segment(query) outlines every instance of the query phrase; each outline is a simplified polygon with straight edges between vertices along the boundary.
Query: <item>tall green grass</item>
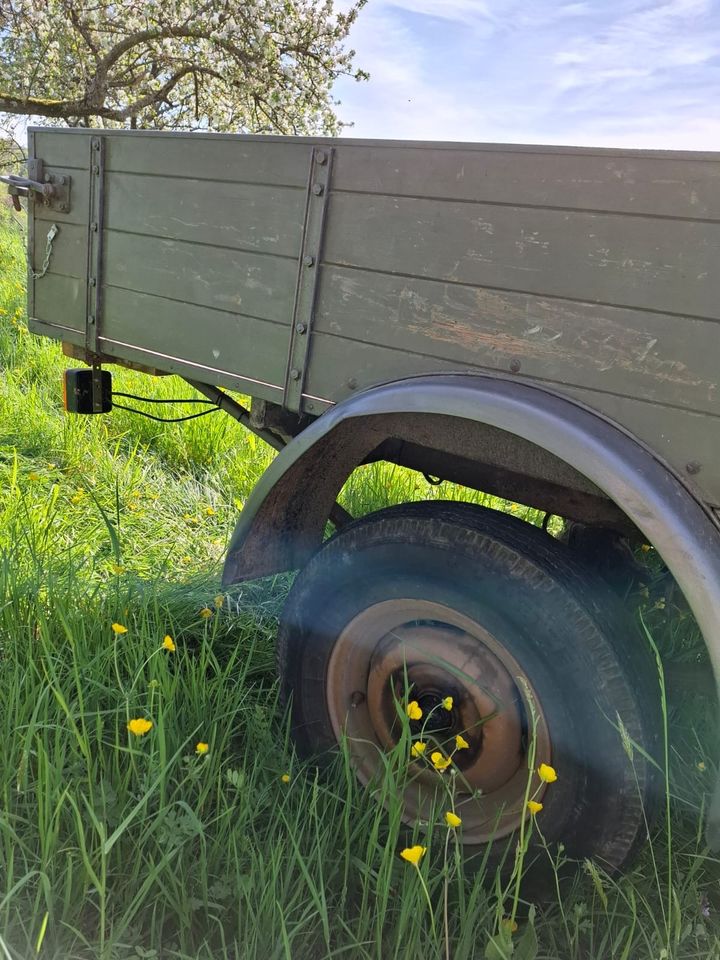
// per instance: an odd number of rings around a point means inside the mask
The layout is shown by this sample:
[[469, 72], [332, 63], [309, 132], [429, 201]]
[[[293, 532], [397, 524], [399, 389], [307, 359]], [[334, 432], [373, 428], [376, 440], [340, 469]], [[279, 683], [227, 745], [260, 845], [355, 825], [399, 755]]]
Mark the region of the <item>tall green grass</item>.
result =
[[[668, 706], [670, 823], [661, 823], [634, 870], [613, 881], [595, 864], [580, 865], [573, 883], [551, 889], [535, 911], [520, 884], [519, 929], [511, 939], [502, 923], [510, 903], [496, 878], [464, 869], [458, 849], [441, 816], [409, 837], [401, 823], [399, 797], [404, 768], [397, 756], [388, 758], [383, 775], [369, 790], [359, 787], [342, 750], [330, 771], [297, 762], [278, 701], [273, 666], [273, 636], [289, 580], [284, 576], [222, 592], [219, 583], [221, 558], [239, 509], [271, 457], [263, 445], [222, 414], [167, 427], [118, 411], [101, 418], [66, 417], [60, 410], [60, 373], [66, 363], [56, 345], [26, 332], [21, 225], [3, 213], [0, 229], [0, 918], [0, 958], [328, 958], [533, 957], [610, 960], [720, 958], [718, 860], [702, 848], [702, 798], [713, 777], [714, 720], [709, 706], [693, 697]], [[356, 473], [342, 495], [347, 508], [358, 514], [398, 501], [469, 495], [445, 484], [439, 490], [411, 472], [372, 465]], [[697, 635], [691, 620], [660, 579], [650, 557], [645, 616], [663, 656], [688, 660], [698, 657]], [[116, 388], [168, 397], [189, 389], [174, 378], [155, 380], [119, 370]], [[417, 872], [397, 854], [410, 841], [428, 846]], [[154, 722], [145, 737], [129, 735], [127, 721], [141, 716]], [[174, 653], [161, 648], [166, 634], [174, 639]]]

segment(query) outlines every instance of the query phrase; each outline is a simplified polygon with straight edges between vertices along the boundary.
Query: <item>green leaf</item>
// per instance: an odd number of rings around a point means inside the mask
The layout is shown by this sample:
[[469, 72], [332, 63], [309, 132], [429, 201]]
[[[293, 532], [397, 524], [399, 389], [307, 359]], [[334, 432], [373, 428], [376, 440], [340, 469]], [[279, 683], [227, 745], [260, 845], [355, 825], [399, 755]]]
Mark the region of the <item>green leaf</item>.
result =
[[484, 956], [485, 960], [507, 960], [514, 956], [514, 945], [510, 934], [501, 932], [491, 937], [485, 949]]
[[514, 956], [519, 960], [535, 960], [538, 953], [538, 943], [534, 923], [529, 922], [521, 935], [516, 942]]

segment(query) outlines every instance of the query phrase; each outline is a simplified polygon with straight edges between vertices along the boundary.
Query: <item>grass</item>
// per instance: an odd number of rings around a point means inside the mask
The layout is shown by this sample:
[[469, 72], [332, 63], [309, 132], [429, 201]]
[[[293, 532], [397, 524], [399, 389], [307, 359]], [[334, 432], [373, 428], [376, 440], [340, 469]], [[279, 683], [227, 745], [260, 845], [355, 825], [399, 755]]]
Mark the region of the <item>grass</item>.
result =
[[[239, 509], [271, 457], [261, 442], [221, 415], [166, 427], [118, 410], [103, 418], [66, 417], [59, 409], [59, 375], [66, 363], [55, 343], [29, 335], [25, 324], [24, 259], [19, 226], [3, 211], [0, 232], [0, 729], [0, 957], [5, 958], [319, 958], [515, 957], [608, 960], [720, 958], [718, 860], [702, 847], [702, 799], [712, 784], [715, 732], [711, 708], [691, 693], [667, 706], [669, 811], [631, 873], [615, 881], [589, 863], [540, 910], [505, 893], [496, 878], [463, 870], [460, 850], [445, 826], [417, 829], [411, 841], [429, 847], [416, 868], [397, 857], [407, 841], [398, 800], [404, 765], [392, 754], [372, 792], [357, 786], [344, 751], [324, 775], [296, 760], [279, 704], [273, 666], [273, 634], [290, 578], [277, 577], [222, 593], [218, 582], [223, 552]], [[666, 665], [698, 657], [698, 632], [649, 557], [645, 618]], [[408, 471], [373, 465], [357, 472], [343, 493], [343, 503], [355, 514], [406, 500], [469, 495], [446, 484], [437, 489]], [[188, 389], [170, 377], [157, 381], [120, 370], [116, 388], [167, 397]], [[133, 717], [151, 717], [155, 726], [144, 738], [129, 737], [125, 724]], [[501, 922], [517, 906], [519, 929], [511, 940]], [[172, 654], [160, 647], [169, 633], [177, 646]], [[210, 746], [205, 756], [195, 753], [200, 740]], [[111, 624], [127, 626], [127, 634], [114, 635]], [[533, 523], [541, 516], [520, 510]]]

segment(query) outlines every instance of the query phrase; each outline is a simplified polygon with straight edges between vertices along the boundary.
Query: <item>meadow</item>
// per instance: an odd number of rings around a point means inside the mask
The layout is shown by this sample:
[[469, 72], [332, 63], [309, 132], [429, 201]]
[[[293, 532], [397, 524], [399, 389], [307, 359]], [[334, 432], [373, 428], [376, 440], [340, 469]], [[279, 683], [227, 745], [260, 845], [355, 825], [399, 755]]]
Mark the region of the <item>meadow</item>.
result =
[[[28, 333], [25, 311], [25, 260], [21, 222], [0, 209], [0, 957], [202, 960], [361, 958], [369, 960], [548, 958], [555, 960], [720, 960], [720, 862], [703, 847], [703, 806], [714, 781], [717, 744], [714, 704], [687, 686], [664, 701], [668, 732], [667, 802], [636, 865], [622, 878], [609, 878], [597, 864], [581, 863], [535, 904], [520, 886], [464, 866], [458, 836], [440, 823], [419, 827], [409, 836], [401, 820], [402, 761], [390, 756], [381, 782], [366, 790], [356, 784], [344, 752], [323, 772], [295, 757], [277, 692], [273, 648], [277, 619], [291, 580], [287, 575], [222, 591], [221, 560], [239, 510], [272, 455], [263, 443], [222, 413], [176, 425], [161, 425], [119, 409], [97, 419], [67, 416], [61, 410], [61, 372], [69, 363], [56, 344]], [[640, 554], [648, 581], [628, 602], [639, 610], [659, 649], [669, 678], [675, 664], [703, 664], [698, 632], [652, 551]], [[443, 484], [439, 489], [409, 471], [374, 465], [356, 472], [340, 501], [355, 515], [407, 500], [459, 497], [487, 503], [489, 498]], [[167, 398], [192, 392], [175, 378], [153, 379], [118, 370], [115, 389]], [[429, 847], [417, 868], [399, 857], [399, 850], [415, 842]], [[541, 515], [502, 501], [492, 503], [539, 524]], [[135, 718], [151, 718], [152, 729], [136, 737], [126, 727]]]

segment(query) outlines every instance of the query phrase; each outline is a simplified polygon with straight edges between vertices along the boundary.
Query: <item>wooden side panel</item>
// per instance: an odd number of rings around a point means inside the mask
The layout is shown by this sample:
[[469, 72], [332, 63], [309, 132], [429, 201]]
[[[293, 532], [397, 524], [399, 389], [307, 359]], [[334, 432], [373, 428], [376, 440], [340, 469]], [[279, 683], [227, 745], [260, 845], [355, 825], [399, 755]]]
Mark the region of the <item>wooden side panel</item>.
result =
[[163, 368], [162, 359], [187, 361], [204, 370], [212, 381], [214, 372], [225, 371], [248, 380], [248, 393], [252, 383], [276, 385], [284, 381], [287, 345], [287, 330], [285, 326], [218, 310], [199, 310], [194, 306], [137, 292], [107, 286], [105, 293], [100, 343], [111, 341], [117, 345], [138, 346], [156, 359], [155, 365]]
[[91, 131], [81, 134], [65, 131], [60, 128], [36, 128], [33, 132], [35, 140], [35, 156], [53, 167], [73, 168], [87, 170], [88, 166], [89, 142]]
[[[691, 459], [704, 464], [697, 483], [713, 504], [720, 504], [720, 409], [717, 395], [720, 342], [720, 155], [671, 154], [550, 148], [348, 142], [337, 140], [304, 394], [316, 411], [372, 384], [426, 372], [517, 370], [524, 377], [580, 399], [637, 434], [682, 471]], [[311, 140], [150, 134], [133, 135], [106, 132], [104, 264], [100, 343], [106, 352], [277, 400], [284, 381], [312, 145]], [[48, 332], [47, 322], [82, 343], [86, 304], [90, 138], [98, 132], [35, 131], [35, 153], [55, 171], [73, 175], [72, 211], [64, 215], [38, 207], [31, 232], [35, 268], [41, 266], [49, 223], [60, 226], [48, 275], [35, 282], [36, 329]]]
[[[53, 221], [58, 227], [58, 233], [54, 239], [49, 270], [45, 277], [35, 280], [36, 294], [46, 284], [46, 280], [53, 276], [76, 277], [84, 280], [87, 276], [87, 225]], [[51, 221], [36, 219], [33, 241], [34, 246], [33, 257], [33, 265], [36, 272], [42, 270]]]
[[163, 178], [203, 179], [214, 183], [237, 182], [291, 186], [305, 189], [311, 150], [310, 144], [292, 143], [280, 144], [271, 140], [259, 141], [197, 136], [184, 137], [172, 143], [162, 136], [114, 136], [107, 157], [107, 168], [112, 174], [127, 173], [153, 175]]
[[105, 260], [105, 281], [108, 285], [141, 291], [199, 307], [207, 307], [289, 324], [297, 267], [296, 262], [291, 259], [240, 252], [226, 248], [112, 231], [106, 233]]
[[716, 269], [720, 247], [720, 224], [697, 221], [675, 220], [659, 221], [653, 218], [431, 200], [337, 193], [332, 199], [324, 258], [334, 264], [485, 287], [715, 318], [720, 300], [720, 272]]
[[543, 206], [703, 219], [720, 219], [720, 163], [691, 155], [685, 159], [648, 155], [578, 151], [572, 149], [547, 151], [541, 147], [493, 149], [458, 147], [451, 149], [428, 146], [411, 148], [397, 144], [373, 144], [345, 147], [340, 140], [334, 172], [335, 189], [385, 195], [428, 197], [516, 205]]
[[[84, 334], [86, 310], [86, 283], [84, 278], [69, 277], [48, 273], [44, 278], [35, 282], [35, 306], [34, 317], [46, 323], [58, 326], [59, 332], [55, 335], [62, 339], [62, 329], [76, 330]], [[34, 330], [32, 316], [29, 321], [29, 329]], [[49, 333], [45, 329], [34, 332]]]
[[316, 310], [315, 329], [354, 341], [361, 341], [505, 373], [513, 362], [520, 363], [523, 374], [548, 382], [557, 382], [623, 394], [631, 391], [635, 397], [718, 414], [718, 384], [720, 380], [720, 323], [664, 314], [407, 277], [329, 266], [322, 269], [321, 293]]
[[111, 231], [116, 230], [191, 242], [297, 258], [300, 248], [305, 196], [304, 191], [294, 188], [227, 183], [219, 185], [203, 180], [168, 179], [119, 173], [106, 175], [106, 228]]

